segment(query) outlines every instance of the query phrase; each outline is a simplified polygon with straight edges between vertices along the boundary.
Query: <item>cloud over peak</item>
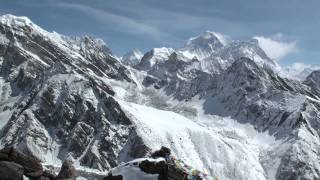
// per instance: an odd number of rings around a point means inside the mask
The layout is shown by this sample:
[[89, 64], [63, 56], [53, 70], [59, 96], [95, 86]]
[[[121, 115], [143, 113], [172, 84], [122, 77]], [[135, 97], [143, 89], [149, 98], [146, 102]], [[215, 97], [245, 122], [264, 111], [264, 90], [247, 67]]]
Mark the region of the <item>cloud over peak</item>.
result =
[[296, 52], [297, 50], [296, 42], [287, 42], [282, 40], [283, 35], [281, 34], [277, 34], [271, 37], [259, 36], [255, 36], [254, 39], [258, 40], [259, 45], [266, 53], [270, 58], [277, 60], [279, 60], [291, 53]]

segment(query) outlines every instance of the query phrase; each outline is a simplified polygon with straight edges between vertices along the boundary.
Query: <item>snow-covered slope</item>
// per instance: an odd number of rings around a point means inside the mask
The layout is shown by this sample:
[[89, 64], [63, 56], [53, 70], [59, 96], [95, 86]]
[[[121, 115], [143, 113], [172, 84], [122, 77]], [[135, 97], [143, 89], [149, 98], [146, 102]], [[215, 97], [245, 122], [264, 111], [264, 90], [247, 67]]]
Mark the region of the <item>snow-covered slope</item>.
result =
[[[160, 110], [132, 103], [127, 103], [120, 103], [124, 110], [131, 114], [134, 121], [138, 128], [138, 132], [149, 147], [153, 150], [159, 149], [159, 144], [168, 147], [173, 151], [174, 156], [185, 161], [187, 163], [202, 171], [218, 177], [222, 179], [230, 180], [239, 178], [248, 179], [265, 180], [267, 176], [259, 159], [261, 154], [267, 151], [270, 146], [276, 143], [268, 134], [260, 134], [251, 127], [242, 125], [237, 123], [231, 119], [212, 116], [203, 116], [190, 119], [170, 111]], [[245, 169], [250, 169], [250, 171], [245, 171]]]
[[111, 51], [102, 41], [88, 37], [72, 38], [43, 30], [27, 18], [6, 15], [0, 17], [0, 112], [1, 146], [16, 146], [19, 150], [37, 157], [46, 164], [55, 166], [67, 158], [74, 159], [78, 168], [84, 167], [106, 171], [124, 162], [143, 157], [150, 152], [164, 146], [170, 147], [174, 156], [203, 171], [223, 179], [255, 179], [260, 180], [319, 179], [320, 175], [320, 129], [320, 103], [319, 76], [316, 71], [303, 82], [283, 78], [276, 73], [277, 66], [254, 41], [232, 41], [224, 42], [217, 33], [207, 32], [190, 40], [185, 49], [156, 48], [145, 54], [138, 65], [125, 66], [113, 56]]
[[[161, 77], [161, 71], [149, 72], [150, 76], [144, 76], [143, 82], [149, 87], [160, 88], [159, 98], [152, 98], [147, 106], [151, 106], [177, 112], [183, 115], [194, 116], [192, 122], [202, 122], [201, 114], [201, 108], [205, 114], [218, 115], [217, 117], [232, 117], [229, 122], [234, 119], [240, 123], [250, 124], [256, 129], [256, 135], [249, 134], [243, 138], [251, 142], [250, 137], [259, 137], [259, 132], [266, 132], [278, 140], [268, 144], [265, 140], [257, 141], [262, 147], [257, 153], [257, 161], [252, 161], [257, 168], [259, 163], [263, 169], [262, 173], [249, 174], [233, 173], [246, 179], [250, 179], [256, 175], [260, 178], [271, 179], [285, 179], [289, 177], [294, 179], [302, 177], [309, 179], [318, 178], [319, 160], [319, 151], [315, 150], [319, 147], [318, 133], [319, 118], [319, 92], [316, 86], [303, 84], [298, 81], [284, 79], [268, 67], [262, 67], [252, 60], [247, 58], [241, 58], [236, 61], [221, 74], [216, 76], [212, 76], [203, 72], [205, 76], [193, 72], [191, 77], [196, 79], [192, 82], [181, 77], [189, 74], [182, 70], [187, 67], [187, 62], [174, 60], [170, 57], [165, 63], [174, 62], [170, 67], [178, 68], [167, 72], [165, 77]], [[170, 130], [166, 133], [161, 132], [156, 135], [146, 133], [146, 137], [153, 139], [160, 136], [159, 141], [173, 149], [178, 149], [175, 145], [180, 143], [175, 136], [182, 137], [197, 137], [192, 132], [197, 130], [197, 125], [192, 125], [193, 129], [189, 130], [188, 123], [184, 123], [187, 127], [180, 125], [188, 131], [183, 135], [177, 136]], [[175, 127], [168, 122], [175, 122], [180, 120], [174, 120], [164, 121], [170, 117], [175, 117], [175, 115], [166, 115], [161, 112], [154, 112], [150, 109], [141, 111], [137, 108], [129, 108], [129, 111], [144, 121], [142, 114], [149, 115], [143, 111], [161, 115], [159, 120], [154, 117], [148, 117], [153, 123], [162, 122], [166, 125], [153, 125], [158, 128], [167, 125]], [[201, 147], [198, 141], [195, 148], [190, 142], [188, 147], [201, 154], [222, 154], [209, 148]], [[200, 136], [205, 145], [210, 144], [220, 144], [213, 139], [220, 137], [213, 132]], [[254, 154], [250, 144], [244, 147], [238, 147], [234, 144], [228, 143], [235, 151], [243, 148], [242, 152], [247, 152], [246, 157]], [[166, 78], [173, 78], [172, 74], [179, 74], [172, 85], [164, 83], [155, 77]], [[177, 154], [192, 159], [190, 154], [184, 154], [185, 147], [181, 146]], [[238, 179], [225, 170], [221, 175], [225, 178]], [[301, 159], [304, 163], [301, 172], [297, 172], [296, 167]], [[182, 138], [183, 145], [188, 145], [188, 138]], [[191, 105], [199, 99], [204, 104]], [[226, 154], [222, 156], [227, 163], [229, 155]], [[212, 125], [223, 131], [222, 127], [212, 123]], [[147, 130], [148, 125], [137, 125]], [[235, 132], [243, 132], [247, 133], [247, 130], [235, 130]], [[222, 135], [224, 142], [228, 142], [227, 137]], [[228, 152], [225, 148], [221, 145], [223, 152]], [[206, 117], [204, 121], [209, 121], [211, 117]], [[172, 98], [178, 100], [177, 106]], [[231, 126], [240, 128], [240, 124]], [[157, 91], [151, 93], [156, 97]], [[216, 169], [209, 173], [217, 173]], [[171, 98], [164, 98], [167, 94]], [[260, 147], [256, 143], [253, 147]], [[232, 165], [226, 169], [234, 168]], [[214, 162], [213, 157], [209, 162]], [[197, 160], [192, 160], [196, 165]], [[173, 91], [171, 87], [177, 87]], [[172, 141], [173, 147], [169, 145]], [[201, 159], [202, 163], [207, 161]], [[211, 126], [206, 124], [206, 128]], [[211, 168], [206, 164], [206, 168]], [[203, 167], [195, 165], [201, 169]], [[191, 86], [186, 87], [187, 83]], [[203, 159], [211, 159], [207, 157]]]
[[115, 168], [111, 169], [110, 174], [113, 176], [111, 177], [115, 177], [122, 176], [120, 177], [124, 179], [122, 180], [158, 180], [159, 175], [155, 173], [156, 174], [147, 173], [141, 170], [138, 164], [146, 160], [150, 162], [157, 163], [165, 160], [162, 158], [157, 159], [145, 158], [140, 158], [126, 163], [119, 166]]

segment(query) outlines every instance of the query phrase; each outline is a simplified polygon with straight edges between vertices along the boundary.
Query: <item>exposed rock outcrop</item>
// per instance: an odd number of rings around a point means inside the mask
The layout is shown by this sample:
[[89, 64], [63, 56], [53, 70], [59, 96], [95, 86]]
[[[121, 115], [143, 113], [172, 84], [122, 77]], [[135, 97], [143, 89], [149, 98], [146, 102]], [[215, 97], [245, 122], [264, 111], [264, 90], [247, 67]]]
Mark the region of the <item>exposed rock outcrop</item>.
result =
[[61, 180], [66, 179], [75, 180], [77, 175], [75, 168], [73, 165], [73, 162], [70, 160], [65, 160], [62, 165], [61, 169], [57, 177], [57, 180]]
[[186, 168], [181, 166], [175, 158], [171, 154], [171, 150], [166, 147], [161, 147], [161, 149], [152, 153], [150, 157], [134, 160], [119, 166], [113, 169], [109, 172], [108, 176], [103, 179], [106, 180], [141, 180], [151, 176], [155, 177], [152, 179], [165, 180], [189, 180], [187, 179], [197, 180], [206, 179], [202, 177], [200, 171], [194, 170], [192, 172], [188, 172]]

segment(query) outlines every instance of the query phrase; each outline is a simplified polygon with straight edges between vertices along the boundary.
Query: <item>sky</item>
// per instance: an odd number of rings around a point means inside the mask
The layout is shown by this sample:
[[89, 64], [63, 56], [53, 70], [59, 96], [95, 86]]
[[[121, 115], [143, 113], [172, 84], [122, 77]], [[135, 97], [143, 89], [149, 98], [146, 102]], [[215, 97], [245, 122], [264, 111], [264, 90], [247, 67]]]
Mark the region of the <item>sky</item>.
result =
[[48, 31], [53, 31], [70, 36], [79, 36], [88, 35], [103, 39], [115, 54], [119, 56], [135, 48], [145, 52], [155, 47], [171, 47], [175, 48], [182, 47], [190, 37], [196, 36], [207, 30], [218, 32], [229, 38], [237, 40], [248, 40], [254, 38], [258, 40], [261, 47], [266, 51], [268, 55], [275, 59], [282, 65], [287, 66], [297, 62], [310, 67], [320, 66], [320, 33], [320, 0], [314, 0], [198, 0], [89, 0], [0, 0], [0, 14], [10, 14], [29, 17], [32, 21]]

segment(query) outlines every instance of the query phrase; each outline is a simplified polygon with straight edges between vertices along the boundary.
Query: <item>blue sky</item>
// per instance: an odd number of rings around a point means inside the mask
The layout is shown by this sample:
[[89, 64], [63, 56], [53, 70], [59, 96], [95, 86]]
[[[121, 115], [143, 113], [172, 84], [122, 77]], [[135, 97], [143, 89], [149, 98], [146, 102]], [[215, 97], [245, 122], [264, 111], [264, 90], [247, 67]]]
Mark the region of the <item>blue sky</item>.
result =
[[80, 0], [51, 0], [0, 0], [0, 13], [28, 16], [34, 22], [47, 30], [73, 36], [89, 35], [103, 39], [111, 48], [115, 54], [120, 55], [134, 48], [138, 48], [145, 52], [154, 47], [181, 47], [188, 38], [200, 34], [206, 30], [210, 30], [224, 34], [234, 39], [242, 40], [257, 37], [264, 41], [266, 46], [272, 52], [278, 53], [279, 64], [288, 65], [294, 62], [300, 62], [313, 65], [320, 65], [320, 38], [319, 34], [320, 28], [320, 1], [316, 0], [204, 0], [131, 0], [124, 1], [120, 0], [92, 0], [88, 1]]

